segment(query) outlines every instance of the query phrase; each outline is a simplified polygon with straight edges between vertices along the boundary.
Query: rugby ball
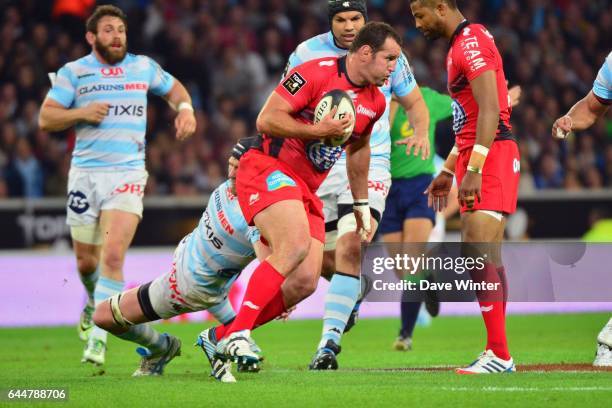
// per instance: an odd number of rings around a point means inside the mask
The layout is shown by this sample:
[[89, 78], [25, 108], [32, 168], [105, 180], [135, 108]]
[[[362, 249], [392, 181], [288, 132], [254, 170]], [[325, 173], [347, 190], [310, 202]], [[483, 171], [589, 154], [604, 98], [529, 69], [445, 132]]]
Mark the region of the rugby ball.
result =
[[339, 89], [335, 89], [330, 91], [323, 96], [316, 106], [314, 114], [314, 123], [317, 123], [327, 116], [334, 107], [338, 107], [334, 119], [341, 119], [350, 114], [353, 119], [348, 128], [345, 129], [345, 134], [340, 137], [331, 137], [322, 139], [322, 142], [329, 146], [340, 146], [346, 142], [351, 136], [353, 132], [355, 124], [355, 116], [356, 114], [352, 99], [347, 92]]

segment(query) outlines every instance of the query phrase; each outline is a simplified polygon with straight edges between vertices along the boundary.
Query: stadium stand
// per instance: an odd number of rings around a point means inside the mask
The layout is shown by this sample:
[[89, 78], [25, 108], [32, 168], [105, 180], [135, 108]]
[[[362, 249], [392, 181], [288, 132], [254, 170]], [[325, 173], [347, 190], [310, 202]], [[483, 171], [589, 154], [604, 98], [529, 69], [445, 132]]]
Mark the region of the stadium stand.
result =
[[[287, 56], [299, 42], [325, 30], [327, 26], [326, 1], [200, 0], [122, 0], [109, 2], [125, 9], [129, 17], [130, 52], [149, 54], [189, 87], [197, 111], [198, 129], [192, 139], [175, 147], [170, 110], [157, 98], [150, 102], [147, 142], [148, 194], [185, 196], [209, 192], [224, 180], [225, 160], [238, 138], [254, 134], [254, 119], [265, 98], [281, 77]], [[467, 18], [486, 24], [495, 36], [510, 83], [522, 85], [522, 101], [513, 114], [514, 133], [519, 137], [522, 155], [520, 192], [530, 192], [540, 189], [599, 189], [612, 186], [612, 114], [564, 144], [550, 138], [550, 125], [591, 87], [598, 69], [610, 51], [608, 38], [612, 38], [612, 9], [607, 0], [488, 0], [479, 2], [463, 2], [462, 9]], [[65, 63], [87, 53], [83, 18], [95, 1], [82, 0], [79, 10], [67, 9], [59, 1], [3, 1], [0, 35], [0, 197], [65, 196], [66, 181], [74, 135], [71, 131], [55, 134], [40, 131], [37, 126], [38, 109], [49, 86], [47, 73], [56, 71]], [[370, 19], [386, 21], [394, 25], [405, 37], [405, 46], [420, 84], [444, 91], [447, 75], [442, 69], [447, 47], [443, 40], [429, 45], [416, 30], [406, 1], [399, 0], [369, 1]], [[450, 135], [449, 125], [441, 127], [438, 131]], [[443, 143], [438, 148], [444, 155], [446, 147]]]

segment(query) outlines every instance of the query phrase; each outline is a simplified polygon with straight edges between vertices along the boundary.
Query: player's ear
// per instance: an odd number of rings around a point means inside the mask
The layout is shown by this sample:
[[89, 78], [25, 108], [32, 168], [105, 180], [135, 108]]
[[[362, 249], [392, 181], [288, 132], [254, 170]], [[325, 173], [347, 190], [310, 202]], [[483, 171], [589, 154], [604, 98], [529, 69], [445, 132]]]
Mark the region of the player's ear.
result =
[[360, 56], [361, 57], [366, 59], [372, 56], [372, 48], [368, 45], [363, 45], [359, 50], [358, 52]]
[[95, 34], [89, 31], [87, 31], [86, 36], [86, 40], [90, 46], [93, 46], [95, 44], [96, 36]]
[[448, 11], [448, 6], [445, 1], [441, 0], [443, 1], [438, 1], [438, 2], [434, 8], [434, 12], [438, 17], [442, 17], [446, 15]]

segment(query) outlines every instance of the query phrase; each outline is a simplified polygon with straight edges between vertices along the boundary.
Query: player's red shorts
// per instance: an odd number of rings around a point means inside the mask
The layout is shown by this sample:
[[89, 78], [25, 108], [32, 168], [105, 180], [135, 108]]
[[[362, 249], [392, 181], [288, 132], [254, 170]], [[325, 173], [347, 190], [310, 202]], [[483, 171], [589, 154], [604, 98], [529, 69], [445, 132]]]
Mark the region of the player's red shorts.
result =
[[322, 202], [308, 187], [304, 181], [298, 176], [285, 164], [277, 159], [257, 150], [250, 150], [241, 158], [236, 180], [236, 188], [239, 203], [244, 216], [249, 225], [253, 225], [253, 218], [260, 212], [274, 203], [287, 200], [298, 200], [303, 202], [310, 226], [310, 235], [321, 242], [325, 243], [325, 228]]
[[[483, 169], [482, 178], [481, 201], [476, 200], [471, 210], [489, 210], [511, 214], [516, 210], [520, 169], [520, 157], [517, 143], [512, 140], [494, 141], [490, 149]], [[457, 184], [460, 186], [470, 158], [472, 147], [460, 152], [457, 160], [456, 169]], [[464, 204], [461, 208], [461, 213], [469, 210]]]

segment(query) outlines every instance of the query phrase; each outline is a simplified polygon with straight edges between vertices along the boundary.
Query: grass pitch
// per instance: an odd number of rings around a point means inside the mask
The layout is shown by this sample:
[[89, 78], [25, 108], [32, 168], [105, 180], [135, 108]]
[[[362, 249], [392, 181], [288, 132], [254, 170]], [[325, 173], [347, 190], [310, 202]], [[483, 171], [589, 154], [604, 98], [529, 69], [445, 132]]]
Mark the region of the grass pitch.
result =
[[[397, 321], [392, 319], [363, 320], [343, 338], [338, 372], [309, 372], [306, 368], [318, 343], [321, 327], [321, 321], [275, 322], [254, 332], [254, 336], [267, 358], [259, 374], [236, 374], [238, 384], [221, 384], [208, 377], [209, 366], [201, 350], [191, 346], [202, 327], [198, 324], [162, 324], [155, 327], [181, 337], [183, 342], [182, 355], [169, 365], [163, 378], [131, 378], [131, 373], [137, 368], [139, 360], [133, 344], [109, 336], [109, 348], [104, 374], [100, 375], [90, 366], [79, 363], [82, 347], [74, 327], [11, 329], [0, 329], [0, 389], [19, 388], [68, 388], [68, 402], [31, 402], [36, 406], [131, 407], [135, 406], [152, 407], [226, 407], [230, 406], [253, 407], [349, 406], [353, 408], [364, 406], [471, 406], [606, 406], [612, 398], [612, 371], [587, 371], [594, 355], [596, 334], [609, 318], [609, 314], [571, 314], [563, 315], [509, 316], [508, 332], [512, 355], [519, 366], [516, 374], [477, 376], [460, 376], [453, 373], [451, 367], [468, 364], [482, 351], [485, 334], [480, 317], [443, 317], [435, 319], [431, 328], [416, 328], [413, 352], [391, 351], [391, 345], [397, 331]], [[13, 403], [0, 399], [0, 406], [17, 406]], [[553, 367], [546, 364], [565, 364]]]

